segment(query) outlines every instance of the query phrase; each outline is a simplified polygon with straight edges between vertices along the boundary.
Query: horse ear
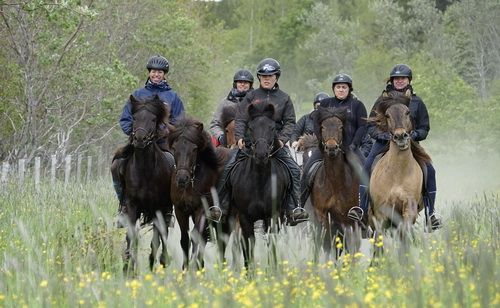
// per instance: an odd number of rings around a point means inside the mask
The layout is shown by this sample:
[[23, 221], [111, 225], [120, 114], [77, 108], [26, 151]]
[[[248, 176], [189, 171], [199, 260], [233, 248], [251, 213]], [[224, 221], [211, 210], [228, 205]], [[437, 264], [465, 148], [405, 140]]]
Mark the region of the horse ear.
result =
[[405, 96], [409, 98], [411, 97], [411, 90], [409, 89], [407, 89], [405, 93]]
[[388, 92], [384, 90], [382, 93], [382, 97], [386, 97], [385, 98], [389, 97], [389, 96]]
[[137, 102], [138, 101], [135, 97], [134, 95], [130, 95], [129, 99], [131, 103], [132, 102]]
[[199, 122], [197, 124], [196, 122], [196, 127], [200, 132], [203, 131], [203, 127], [204, 127], [203, 123]]
[[272, 118], [273, 118], [275, 111], [274, 105], [273, 104], [269, 104], [265, 107], [264, 111], [264, 115], [265, 113], [267, 117]]

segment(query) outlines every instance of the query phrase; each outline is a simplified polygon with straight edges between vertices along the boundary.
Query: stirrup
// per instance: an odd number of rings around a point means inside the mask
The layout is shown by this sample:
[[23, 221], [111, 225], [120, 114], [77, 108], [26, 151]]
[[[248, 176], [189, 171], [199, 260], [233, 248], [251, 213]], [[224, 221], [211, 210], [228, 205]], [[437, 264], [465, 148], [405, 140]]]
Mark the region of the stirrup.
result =
[[355, 206], [350, 208], [347, 214], [347, 217], [357, 222], [361, 222], [363, 218], [364, 214], [364, 210], [360, 207], [359, 206]]
[[[215, 205], [209, 208], [208, 207], [208, 212], [206, 216], [207, 219], [215, 222], [218, 223], [221, 221], [222, 215], [222, 209], [218, 206]], [[218, 211], [217, 215], [214, 215], [214, 210], [216, 210]]]
[[[441, 215], [440, 215], [436, 213], [432, 213], [434, 214], [430, 215], [428, 223], [430, 226], [431, 230], [434, 230], [432, 231], [439, 229], [443, 227], [442, 219]], [[434, 220], [432, 219], [433, 217], [434, 219]]]
[[[289, 226], [294, 226], [302, 222], [308, 221], [309, 219], [309, 217], [307, 213], [304, 208], [300, 207], [297, 207], [293, 209], [290, 215], [285, 215], [286, 220], [286, 224], [291, 225]], [[305, 213], [306, 218], [296, 218], [296, 214], [298, 216], [304, 213]]]

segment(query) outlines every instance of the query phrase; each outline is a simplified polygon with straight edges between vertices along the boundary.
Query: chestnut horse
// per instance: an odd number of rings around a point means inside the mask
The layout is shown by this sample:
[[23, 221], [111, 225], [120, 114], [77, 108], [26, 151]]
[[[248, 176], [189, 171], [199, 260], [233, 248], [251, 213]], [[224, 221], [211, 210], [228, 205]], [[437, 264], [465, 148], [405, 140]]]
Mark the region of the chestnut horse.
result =
[[360, 230], [355, 222], [347, 217], [348, 210], [358, 203], [359, 178], [352, 161], [347, 159], [352, 157], [348, 151], [347, 145], [343, 144], [345, 130], [346, 114], [344, 108], [330, 108], [321, 107], [313, 114], [315, 132], [323, 158], [323, 162], [319, 167], [313, 181], [311, 192], [311, 201], [315, 215], [321, 226], [323, 241], [323, 249], [328, 255], [332, 247], [336, 250], [336, 257], [340, 256], [342, 249], [335, 241], [338, 236], [345, 247], [352, 251], [358, 251], [360, 243]]
[[415, 222], [418, 214], [423, 208], [422, 189], [424, 180], [422, 169], [426, 162], [430, 162], [430, 158], [421, 146], [410, 138], [413, 127], [409, 108], [410, 94], [384, 93], [376, 103], [376, 117], [368, 120], [374, 122], [380, 131], [390, 133], [392, 137], [389, 143], [389, 149], [373, 167], [370, 180], [370, 195], [372, 202], [369, 213], [369, 221], [373, 228], [380, 231], [380, 228], [396, 227], [400, 230], [400, 235], [404, 238]]
[[[124, 190], [124, 211], [128, 217], [127, 228], [124, 271], [135, 270], [138, 248], [138, 231], [136, 226], [142, 214], [144, 218], [144, 225], [153, 221], [153, 235], [149, 260], [150, 269], [152, 270], [160, 243], [163, 245], [160, 260], [162, 266], [166, 265], [168, 256], [166, 243], [168, 234], [168, 226], [171, 218], [172, 206], [170, 195], [170, 177], [173, 168], [173, 164], [159, 147], [157, 141], [164, 137], [164, 129], [160, 128], [168, 121], [168, 109], [157, 95], [143, 99], [137, 99], [133, 96], [130, 96], [133, 117], [132, 132], [129, 144], [116, 152], [111, 169], [114, 178], [120, 179]], [[116, 158], [127, 158], [122, 160]]]
[[[198, 268], [203, 267], [203, 251], [206, 243], [209, 238], [209, 225], [205, 216], [205, 207], [213, 206], [213, 197], [216, 193], [215, 189], [222, 167], [221, 157], [216, 152], [210, 140], [210, 135], [203, 128], [203, 123], [191, 118], [187, 117], [179, 119], [168, 136], [168, 144], [175, 158], [176, 166], [172, 176], [171, 193], [177, 219], [181, 233], [181, 245], [184, 255], [183, 269], [189, 266], [189, 217], [193, 221], [195, 230], [191, 235], [192, 251], [192, 257], [196, 262]], [[218, 235], [220, 253], [224, 256], [225, 242]], [[228, 235], [229, 231], [224, 223], [221, 230]]]
[[226, 146], [227, 148], [231, 148], [236, 145], [236, 142], [234, 134], [235, 132], [235, 123], [236, 105], [234, 104], [232, 105], [228, 105], [223, 108], [221, 113], [220, 122], [224, 128], [224, 130], [226, 141]]

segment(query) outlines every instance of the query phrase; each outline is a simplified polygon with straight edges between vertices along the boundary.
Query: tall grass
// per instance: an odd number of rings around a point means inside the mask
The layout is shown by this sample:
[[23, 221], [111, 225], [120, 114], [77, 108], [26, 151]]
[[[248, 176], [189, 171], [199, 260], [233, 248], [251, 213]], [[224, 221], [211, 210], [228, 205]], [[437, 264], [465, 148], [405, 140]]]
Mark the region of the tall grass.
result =
[[[324, 256], [316, 263], [312, 261], [316, 248], [308, 225], [285, 228], [281, 233], [266, 236], [277, 245], [278, 265], [270, 263], [265, 236], [259, 234], [256, 249], [256, 266], [252, 274], [243, 271], [241, 257], [232, 258], [228, 253], [229, 261], [221, 264], [217, 259], [213, 244], [209, 244], [206, 255], [206, 269], [182, 272], [178, 229], [174, 229], [168, 243], [173, 262], [165, 269], [157, 267], [152, 273], [147, 270], [148, 230], [142, 232], [142, 265], [136, 277], [125, 277], [122, 272], [122, 254], [125, 231], [116, 229], [112, 224], [117, 205], [109, 179], [102, 179], [91, 184], [43, 184], [37, 192], [33, 187], [19, 187], [13, 183], [5, 185], [0, 192], [0, 306], [12, 307], [25, 306], [90, 306], [109, 307], [150, 306], [236, 306], [259, 307], [310, 306], [406, 306], [411, 307], [434, 306], [487, 307], [500, 305], [500, 281], [498, 256], [500, 216], [499, 196], [485, 195], [472, 201], [450, 204], [444, 214], [446, 228], [430, 234], [424, 233], [421, 225], [417, 226], [415, 241], [402, 257], [396, 242], [387, 240], [364, 240], [364, 249], [359, 253], [345, 255], [338, 261], [330, 260]], [[385, 245], [385, 253], [375, 266], [369, 266], [371, 258], [369, 252], [373, 245]]]

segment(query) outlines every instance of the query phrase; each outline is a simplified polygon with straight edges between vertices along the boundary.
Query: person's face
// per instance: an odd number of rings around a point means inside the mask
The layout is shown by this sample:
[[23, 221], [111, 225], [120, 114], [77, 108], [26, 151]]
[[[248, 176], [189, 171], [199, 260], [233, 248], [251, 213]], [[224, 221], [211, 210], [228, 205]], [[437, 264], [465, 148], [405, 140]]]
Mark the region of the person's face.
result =
[[250, 82], [246, 81], [236, 81], [236, 88], [238, 92], [244, 92], [249, 90], [250, 88]]
[[337, 83], [339, 84], [335, 84], [333, 88], [334, 94], [337, 99], [342, 100], [344, 99], [348, 96], [349, 92], [349, 85], [345, 83]]
[[265, 89], [272, 89], [275, 85], [277, 81], [277, 76], [275, 75], [260, 75], [260, 86]]
[[149, 73], [149, 78], [153, 84], [158, 84], [163, 80], [165, 79], [165, 72], [162, 70], [151, 69]]
[[401, 90], [405, 88], [409, 85], [410, 82], [408, 77], [394, 77], [393, 80], [393, 85], [396, 90]]

